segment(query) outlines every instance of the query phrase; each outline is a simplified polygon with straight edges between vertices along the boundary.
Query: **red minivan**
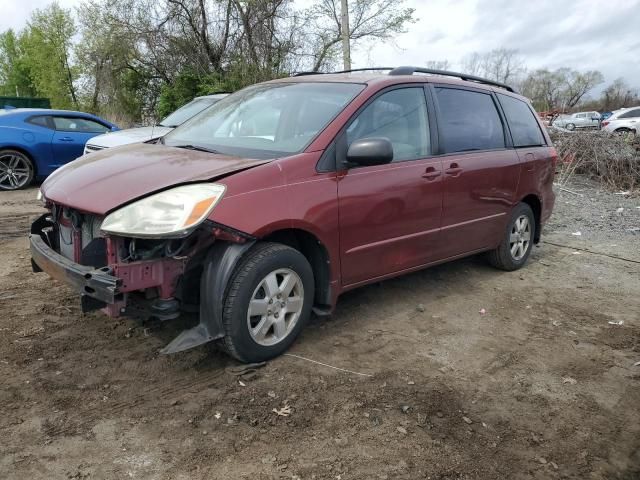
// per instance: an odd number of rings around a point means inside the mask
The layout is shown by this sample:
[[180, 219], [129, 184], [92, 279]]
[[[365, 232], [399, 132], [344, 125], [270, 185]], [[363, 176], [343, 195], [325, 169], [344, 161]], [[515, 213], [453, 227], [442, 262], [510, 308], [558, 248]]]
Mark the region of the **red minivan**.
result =
[[109, 315], [142, 314], [164, 320], [178, 317], [181, 311], [199, 311], [200, 323], [177, 336], [162, 352], [172, 354], [213, 340], [238, 360], [250, 362], [272, 358], [289, 348], [311, 314], [330, 315], [340, 294], [349, 289], [484, 251], [492, 265], [507, 271], [522, 268], [552, 211], [556, 151], [528, 101], [506, 85], [463, 74], [401, 66], [386, 73], [346, 72], [335, 74], [306, 74], [254, 85], [232, 94], [157, 141], [88, 154], [58, 170], [43, 183], [39, 196], [50, 212], [33, 222], [30, 238], [33, 268], [69, 284], [80, 294], [83, 311], [101, 309]]

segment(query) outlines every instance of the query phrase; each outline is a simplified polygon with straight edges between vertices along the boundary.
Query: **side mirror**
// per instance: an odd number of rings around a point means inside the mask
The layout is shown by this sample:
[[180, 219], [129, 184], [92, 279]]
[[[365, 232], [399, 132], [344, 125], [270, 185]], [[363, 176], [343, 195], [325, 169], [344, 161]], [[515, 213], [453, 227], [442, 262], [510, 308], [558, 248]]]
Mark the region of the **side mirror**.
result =
[[352, 142], [347, 151], [347, 162], [363, 166], [367, 166], [380, 165], [390, 163], [393, 159], [393, 147], [390, 141], [386, 138], [362, 138]]

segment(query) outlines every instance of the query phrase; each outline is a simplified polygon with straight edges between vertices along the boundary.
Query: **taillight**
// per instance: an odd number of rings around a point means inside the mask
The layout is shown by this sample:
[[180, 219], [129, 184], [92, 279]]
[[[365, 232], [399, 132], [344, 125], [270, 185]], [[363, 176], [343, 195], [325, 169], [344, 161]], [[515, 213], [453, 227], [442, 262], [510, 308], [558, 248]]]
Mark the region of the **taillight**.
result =
[[603, 127], [607, 126], [610, 122], [608, 121], [603, 121], [601, 124], [602, 128]]

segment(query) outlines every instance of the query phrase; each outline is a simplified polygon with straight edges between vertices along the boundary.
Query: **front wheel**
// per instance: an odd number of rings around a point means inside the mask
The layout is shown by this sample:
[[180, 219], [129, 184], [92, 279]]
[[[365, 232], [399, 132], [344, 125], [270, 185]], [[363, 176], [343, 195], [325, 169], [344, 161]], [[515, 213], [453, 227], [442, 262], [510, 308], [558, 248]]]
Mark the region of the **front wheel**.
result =
[[24, 153], [14, 150], [2, 150], [0, 153], [0, 190], [16, 190], [27, 187], [33, 180], [35, 172], [32, 161]]
[[505, 234], [500, 245], [494, 250], [488, 253], [489, 262], [495, 267], [507, 271], [512, 271], [521, 268], [526, 262], [530, 254], [535, 236], [535, 218], [532, 210], [530, 206], [524, 203], [520, 203], [514, 209], [510, 220], [507, 226]]
[[312, 270], [306, 258], [298, 251], [285, 245], [274, 243], [259, 243], [248, 251], [238, 265], [228, 286], [223, 308], [223, 322], [225, 335], [220, 344], [230, 355], [243, 362], [258, 362], [272, 358], [286, 351], [301, 331], [310, 316], [314, 295], [314, 279]]
[[571, 123], [567, 123], [565, 127], [567, 130], [571, 131], [575, 130], [576, 127], [575, 124]]

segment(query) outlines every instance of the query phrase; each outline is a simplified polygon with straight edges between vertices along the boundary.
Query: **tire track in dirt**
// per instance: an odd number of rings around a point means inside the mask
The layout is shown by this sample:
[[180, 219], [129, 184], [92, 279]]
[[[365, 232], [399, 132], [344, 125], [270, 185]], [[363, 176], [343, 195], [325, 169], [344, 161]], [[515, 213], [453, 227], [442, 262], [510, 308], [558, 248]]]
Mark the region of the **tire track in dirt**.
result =
[[5, 215], [0, 218], [0, 240], [6, 240], [28, 235], [32, 218], [40, 212], [29, 212], [29, 213], [18, 215]]
[[175, 382], [168, 386], [162, 385], [146, 389], [144, 393], [134, 396], [130, 401], [107, 404], [99, 404], [95, 406], [65, 417], [62, 425], [54, 426], [47, 428], [45, 433], [50, 437], [72, 434], [77, 431], [89, 428], [99, 420], [106, 417], [119, 414], [126, 410], [134, 408], [149, 403], [150, 399], [165, 398], [179, 399], [193, 389], [201, 389], [206, 386], [212, 381], [217, 379], [226, 373], [223, 368], [207, 375]]

